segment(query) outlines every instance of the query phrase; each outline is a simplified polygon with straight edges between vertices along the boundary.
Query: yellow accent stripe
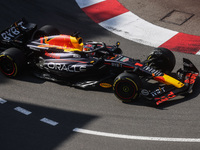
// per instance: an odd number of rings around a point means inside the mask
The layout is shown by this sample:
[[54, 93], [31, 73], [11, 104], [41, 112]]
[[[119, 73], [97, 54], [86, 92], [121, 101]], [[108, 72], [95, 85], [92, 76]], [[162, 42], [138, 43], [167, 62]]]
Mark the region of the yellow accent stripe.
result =
[[163, 76], [165, 80], [165, 82], [164, 80], [165, 84], [170, 85], [172, 85], [178, 88], [182, 88], [184, 85], [185, 84], [176, 79], [168, 75], [164, 74]]

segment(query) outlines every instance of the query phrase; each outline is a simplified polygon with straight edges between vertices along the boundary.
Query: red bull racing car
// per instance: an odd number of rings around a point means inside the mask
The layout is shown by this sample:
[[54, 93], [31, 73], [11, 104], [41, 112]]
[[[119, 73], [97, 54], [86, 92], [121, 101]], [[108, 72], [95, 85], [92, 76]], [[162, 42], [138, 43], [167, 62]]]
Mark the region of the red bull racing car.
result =
[[76, 33], [72, 35], [67, 35], [61, 34], [55, 27], [48, 25], [43, 26], [42, 28], [38, 29], [36, 24], [27, 22], [25, 19], [21, 19], [0, 33], [0, 71], [5, 75], [9, 77], [15, 77], [26, 68], [29, 68], [38, 77], [49, 80], [65, 83], [71, 86], [87, 89], [92, 88], [100, 88], [105, 89], [112, 88], [117, 97], [124, 102], [132, 102], [140, 96], [142, 96], [158, 105], [180, 94], [191, 92], [199, 72], [192, 62], [184, 57], [183, 62], [183, 69], [179, 69], [175, 77], [169, 76], [175, 65], [175, 58], [172, 52], [164, 48], [157, 48], [151, 53], [149, 55], [146, 60], [142, 61], [122, 55], [122, 51], [119, 47], [119, 41], [117, 44], [109, 46], [102, 42], [95, 42], [91, 41], [83, 44], [83, 39]]

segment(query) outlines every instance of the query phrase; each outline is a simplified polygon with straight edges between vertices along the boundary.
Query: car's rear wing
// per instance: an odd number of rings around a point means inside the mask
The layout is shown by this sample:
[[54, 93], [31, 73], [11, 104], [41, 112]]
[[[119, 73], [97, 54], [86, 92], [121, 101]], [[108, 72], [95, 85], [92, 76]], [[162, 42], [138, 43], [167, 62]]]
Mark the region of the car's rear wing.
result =
[[26, 33], [28, 33], [30, 31], [34, 31], [36, 28], [36, 24], [30, 23], [28, 22], [23, 18], [18, 21], [14, 22], [11, 26], [4, 30], [0, 32], [0, 41], [11, 41]]

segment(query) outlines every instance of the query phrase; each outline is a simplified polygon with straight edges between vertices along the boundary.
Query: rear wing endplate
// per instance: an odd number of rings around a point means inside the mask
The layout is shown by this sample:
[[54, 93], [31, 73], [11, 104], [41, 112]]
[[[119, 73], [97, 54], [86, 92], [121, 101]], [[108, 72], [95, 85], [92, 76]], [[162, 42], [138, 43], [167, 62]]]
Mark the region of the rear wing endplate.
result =
[[[4, 30], [0, 32], [0, 40], [3, 41], [10, 41], [15, 39], [21, 34], [22, 34], [28, 30], [30, 30], [30, 24], [29, 26], [30, 22], [29, 24], [25, 19], [26, 18], [23, 18], [13, 23], [11, 26]], [[31, 28], [35, 28], [37, 26], [34, 24], [33, 23]]]

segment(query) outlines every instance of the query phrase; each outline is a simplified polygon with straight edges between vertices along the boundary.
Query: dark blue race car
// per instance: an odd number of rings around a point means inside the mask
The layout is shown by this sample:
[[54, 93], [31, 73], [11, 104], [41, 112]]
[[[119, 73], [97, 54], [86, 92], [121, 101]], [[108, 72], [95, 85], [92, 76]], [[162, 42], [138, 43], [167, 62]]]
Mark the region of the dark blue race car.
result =
[[[5, 75], [12, 78], [16, 76], [26, 68], [28, 68], [38, 77], [49, 80], [65, 83], [71, 86], [87, 89], [96, 88], [107, 89], [111, 88], [117, 97], [124, 102], [131, 102], [140, 96], [142, 96], [158, 105], [163, 102], [175, 97], [180, 94], [186, 93], [191, 91], [195, 82], [199, 72], [190, 60], [183, 58], [183, 69], [178, 69], [176, 77], [169, 76], [175, 65], [175, 58], [173, 54], [170, 50], [163, 48], [156, 48], [153, 52], [148, 55], [146, 60], [142, 61], [122, 55], [122, 51], [119, 47], [119, 42], [114, 45], [107, 45], [102, 42], [94, 42], [92, 41], [84, 43], [82, 38], [76, 33], [69, 35], [62, 34], [54, 27], [50, 25], [46, 25], [38, 29], [36, 24], [27, 22], [25, 19], [21, 19], [0, 33], [0, 71]], [[152, 86], [146, 86], [146, 83], [151, 84], [151, 81], [156, 81], [157, 84], [153, 83]]]

